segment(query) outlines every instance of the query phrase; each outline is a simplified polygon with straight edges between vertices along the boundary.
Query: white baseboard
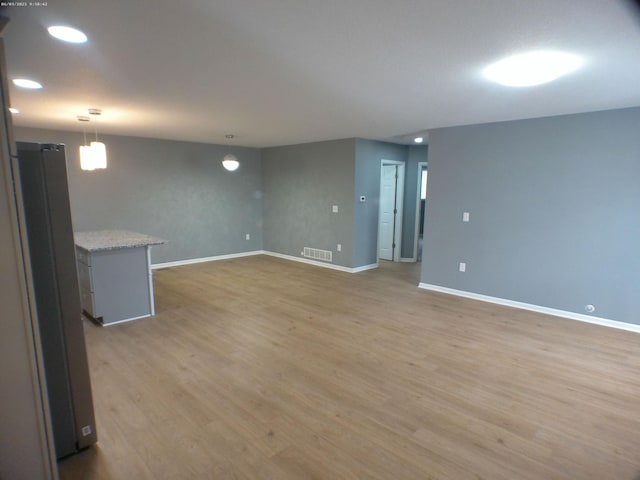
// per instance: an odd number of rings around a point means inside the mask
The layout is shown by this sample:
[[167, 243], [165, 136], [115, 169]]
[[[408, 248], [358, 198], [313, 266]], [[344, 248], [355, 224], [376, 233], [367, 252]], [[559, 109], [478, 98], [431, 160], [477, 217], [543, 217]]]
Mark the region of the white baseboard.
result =
[[603, 326], [634, 332], [640, 333], [640, 325], [632, 324], [599, 317], [590, 316], [573, 312], [556, 309], [495, 297], [429, 284], [420, 282], [419, 288], [458, 296], [516, 308], [560, 317]]
[[149, 318], [153, 316], [151, 315], [144, 315], [142, 316], [134, 317], [120, 320], [112, 322], [106, 323], [98, 322], [99, 325], [103, 327], [110, 327], [110, 326], [129, 322], [145, 318]]
[[358, 267], [355, 267], [351, 269], [351, 273], [357, 273], [369, 270], [375, 269], [379, 267], [379, 263], [373, 263], [375, 264], [371, 264]]
[[178, 261], [153, 264], [151, 268], [156, 269], [167, 268], [186, 265], [237, 258], [259, 255], [266, 255], [284, 259], [345, 272], [350, 273], [356, 273], [376, 268], [379, 266], [378, 263], [353, 268], [341, 266], [309, 259], [302, 257], [298, 257], [262, 250], [243, 252], [239, 253], [190, 259]]
[[410, 257], [400, 257], [399, 261], [403, 263], [412, 263], [416, 262], [416, 258]]
[[200, 263], [230, 259], [263, 254], [266, 253], [262, 250], [256, 250], [258, 251], [241, 252], [239, 253], [214, 256], [197, 258], [184, 260], [169, 262], [154, 264], [150, 267], [153, 269], [167, 268], [171, 267], [195, 264]]
[[335, 270], [350, 273], [357, 273], [366, 270], [377, 268], [378, 264], [367, 265], [360, 267], [352, 268], [309, 259], [303, 257], [299, 257], [268, 251], [261, 252], [266, 255], [288, 260]]

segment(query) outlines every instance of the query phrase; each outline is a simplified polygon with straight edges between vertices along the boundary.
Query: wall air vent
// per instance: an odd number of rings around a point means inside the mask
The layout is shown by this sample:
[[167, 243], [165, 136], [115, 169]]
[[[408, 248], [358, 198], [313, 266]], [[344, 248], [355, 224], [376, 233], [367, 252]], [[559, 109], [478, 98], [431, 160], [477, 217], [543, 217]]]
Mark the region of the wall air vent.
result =
[[332, 251], [313, 248], [308, 247], [304, 247], [303, 252], [303, 256], [307, 258], [324, 261], [328, 262], [332, 262]]

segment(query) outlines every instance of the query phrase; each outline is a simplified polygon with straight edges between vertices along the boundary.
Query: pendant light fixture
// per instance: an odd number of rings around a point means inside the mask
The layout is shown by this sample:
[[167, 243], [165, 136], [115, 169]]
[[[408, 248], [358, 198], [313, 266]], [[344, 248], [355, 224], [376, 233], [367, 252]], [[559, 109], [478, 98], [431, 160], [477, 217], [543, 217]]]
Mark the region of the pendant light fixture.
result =
[[[236, 156], [230, 153], [225, 155], [223, 159], [222, 164], [225, 169], [229, 171], [233, 171], [237, 170], [240, 164]], [[235, 135], [231, 134], [224, 135], [226, 139], [231, 140], [235, 138]]]
[[[104, 143], [98, 141], [97, 126], [97, 122], [94, 122], [95, 130], [95, 141], [91, 142], [90, 146], [92, 151], [94, 166], [97, 169], [106, 169], [107, 165], [106, 147]], [[93, 108], [89, 110], [89, 114], [93, 116], [96, 120], [102, 114], [101, 109]]]
[[[97, 126], [94, 122], [95, 140], [88, 145], [86, 139], [86, 128], [83, 127], [84, 143], [80, 148], [80, 163], [83, 170], [105, 169], [107, 167], [106, 150], [104, 143], [98, 141]], [[92, 108], [88, 113], [96, 118], [101, 114], [101, 110]], [[84, 116], [77, 116], [78, 120], [86, 125], [90, 121], [90, 117]]]
[[90, 120], [90, 118], [86, 116], [77, 116], [77, 120], [83, 124], [83, 139], [84, 137], [83, 145], [81, 145], [79, 149], [80, 159], [80, 165], [82, 170], [95, 170], [95, 168], [91, 146], [87, 145], [86, 134], [86, 125]]

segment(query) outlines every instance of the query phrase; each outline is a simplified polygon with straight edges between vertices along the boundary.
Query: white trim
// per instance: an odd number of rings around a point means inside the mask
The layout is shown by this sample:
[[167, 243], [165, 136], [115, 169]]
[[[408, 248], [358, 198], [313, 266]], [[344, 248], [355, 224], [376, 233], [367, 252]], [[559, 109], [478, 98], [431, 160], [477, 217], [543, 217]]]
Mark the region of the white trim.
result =
[[103, 327], [108, 327], [114, 325], [128, 322], [141, 319], [144, 318], [150, 318], [153, 316], [151, 315], [141, 315], [143, 316], [134, 317], [117, 321], [105, 323], [98, 321], [98, 324]]
[[215, 256], [196, 258], [184, 260], [169, 262], [155, 264], [151, 265], [151, 269], [156, 269], [173, 267], [193, 264], [200, 263], [230, 259], [263, 254], [266, 253], [262, 250], [255, 251], [243, 252], [238, 253]]
[[335, 270], [351, 273], [351, 268], [327, 263], [305, 258], [267, 251], [262, 252], [266, 255], [288, 260], [295, 261], [302, 263], [313, 265]]
[[[413, 261], [417, 262], [419, 231], [420, 212], [421, 198], [422, 174], [422, 170], [424, 169], [428, 171], [428, 162], [418, 162], [417, 184], [416, 207], [416, 214], [414, 232], [415, 236], [414, 240], [413, 255]], [[425, 213], [426, 211], [426, 204], [425, 206]]]
[[399, 262], [400, 261], [402, 246], [404, 223], [403, 225], [404, 213], [404, 198], [406, 174], [406, 165], [404, 161], [402, 164], [398, 166], [398, 177], [401, 181], [396, 184], [396, 214], [395, 225], [397, 239], [394, 240], [396, 246], [394, 250], [394, 261]]
[[374, 264], [353, 268], [342, 266], [304, 258], [268, 251], [261, 252], [265, 255], [283, 259], [331, 269], [348, 273], [357, 273], [366, 270], [377, 268], [378, 264]]
[[155, 304], [154, 295], [153, 280], [151, 258], [151, 246], [147, 244], [146, 248], [147, 264], [148, 282], [149, 300], [151, 316], [155, 316]]
[[399, 261], [401, 262], [408, 263], [414, 263], [416, 262], [416, 258], [415, 255], [412, 259], [412, 257], [400, 257]]
[[373, 263], [375, 264], [371, 264], [353, 268], [351, 269], [351, 273], [357, 273], [369, 270], [375, 269], [379, 267], [379, 263]]
[[353, 268], [341, 266], [314, 260], [262, 250], [243, 252], [234, 254], [197, 258], [178, 261], [155, 264], [150, 267], [153, 269], [168, 268], [173, 267], [200, 263], [259, 255], [265, 255], [317, 266], [350, 273], [356, 273], [372, 269], [378, 268], [379, 264], [377, 263], [362, 266]]
[[420, 282], [418, 286], [423, 289], [443, 293], [449, 294], [481, 301], [512, 307], [544, 314], [556, 316], [579, 321], [633, 332], [640, 333], [640, 325], [632, 324], [599, 317], [590, 316], [573, 312], [556, 309], [495, 297], [434, 285]]

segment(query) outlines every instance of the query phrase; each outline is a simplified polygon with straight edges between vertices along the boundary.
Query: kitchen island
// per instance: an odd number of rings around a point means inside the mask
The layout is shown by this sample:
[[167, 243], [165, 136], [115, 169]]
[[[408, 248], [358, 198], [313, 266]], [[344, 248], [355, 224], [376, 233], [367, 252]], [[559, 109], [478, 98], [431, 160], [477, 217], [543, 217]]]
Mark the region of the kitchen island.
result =
[[83, 313], [102, 325], [109, 325], [151, 316], [155, 314], [151, 260], [151, 246], [165, 243], [167, 241], [151, 236], [124, 230], [100, 230], [102, 231], [75, 232], [76, 255]]

